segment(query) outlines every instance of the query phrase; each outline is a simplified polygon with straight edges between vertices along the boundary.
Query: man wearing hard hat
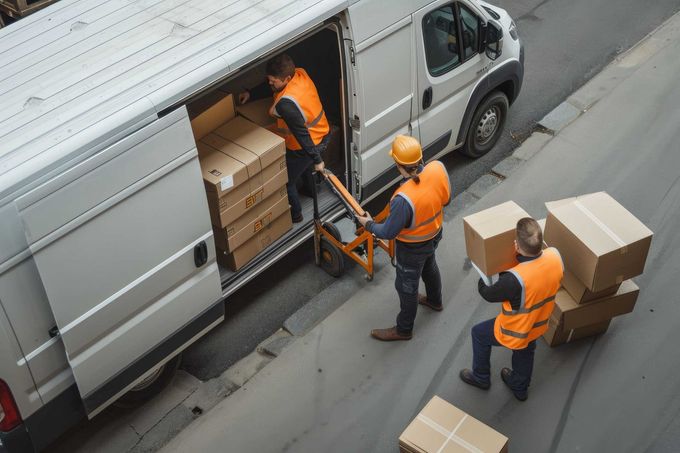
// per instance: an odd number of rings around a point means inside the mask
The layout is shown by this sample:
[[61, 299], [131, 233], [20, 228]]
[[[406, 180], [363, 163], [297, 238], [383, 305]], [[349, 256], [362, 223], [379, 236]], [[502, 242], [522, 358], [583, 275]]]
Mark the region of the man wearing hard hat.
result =
[[[439, 160], [423, 165], [421, 145], [414, 137], [398, 135], [393, 142], [390, 154], [394, 161], [399, 172], [404, 179], [393, 195], [389, 205], [389, 214], [382, 224], [374, 222], [368, 213], [365, 217], [358, 217], [359, 222], [370, 232], [380, 239], [396, 239], [396, 259], [397, 263], [395, 285], [400, 301], [400, 310], [394, 327], [371, 330], [371, 336], [382, 341], [411, 340], [418, 304], [424, 305], [433, 310], [442, 311], [441, 279], [435, 256], [435, 252], [442, 235], [443, 209], [450, 202], [451, 192], [449, 177], [444, 165]], [[421, 276], [425, 284], [426, 295], [419, 294], [418, 289]]]

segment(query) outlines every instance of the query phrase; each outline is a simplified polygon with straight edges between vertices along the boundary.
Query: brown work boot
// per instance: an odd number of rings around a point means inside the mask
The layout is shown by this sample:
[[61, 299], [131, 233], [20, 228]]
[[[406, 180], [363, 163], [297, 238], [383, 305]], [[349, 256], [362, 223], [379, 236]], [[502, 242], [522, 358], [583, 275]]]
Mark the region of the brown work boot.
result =
[[435, 305], [430, 303], [425, 295], [421, 294], [418, 294], [418, 303], [427, 307], [435, 311], [440, 312], [443, 310], [443, 305]]
[[396, 326], [390, 328], [384, 329], [375, 329], [371, 331], [371, 336], [381, 341], [388, 341], [409, 340], [412, 338], [412, 334], [403, 334], [398, 332]]

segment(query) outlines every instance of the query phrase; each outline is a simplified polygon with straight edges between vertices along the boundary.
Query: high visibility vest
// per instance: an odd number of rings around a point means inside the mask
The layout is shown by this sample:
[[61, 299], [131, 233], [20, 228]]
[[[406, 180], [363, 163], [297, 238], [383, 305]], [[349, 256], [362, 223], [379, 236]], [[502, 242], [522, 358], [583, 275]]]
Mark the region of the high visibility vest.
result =
[[392, 198], [400, 196], [410, 205], [413, 213], [411, 223], [408, 227], [401, 230], [396, 239], [402, 242], [424, 242], [435, 237], [442, 228], [443, 220], [443, 207], [449, 203], [451, 195], [449, 176], [443, 164], [438, 161], [431, 161], [418, 175], [421, 182], [417, 183], [412, 179], [401, 185], [395, 192]]
[[501, 312], [495, 320], [494, 331], [495, 337], [499, 343], [508, 348], [516, 350], [525, 348], [532, 341], [547, 332], [549, 320], [554, 308], [554, 302], [555, 296], [560, 286], [563, 274], [563, 262], [556, 248], [546, 248], [540, 256], [530, 261], [520, 263], [508, 271], [516, 277], [522, 288], [520, 307], [514, 311], [509, 301], [503, 301]]
[[318, 145], [330, 130], [329, 124], [324, 112], [317, 90], [313, 82], [304, 69], [300, 68], [296, 68], [294, 75], [283, 90], [275, 94], [273, 106], [270, 111], [277, 119], [277, 127], [278, 131], [285, 139], [286, 148], [292, 150], [302, 150], [301, 146], [285, 122], [276, 112], [276, 105], [282, 99], [289, 99], [296, 105], [303, 117], [311, 138], [314, 144]]

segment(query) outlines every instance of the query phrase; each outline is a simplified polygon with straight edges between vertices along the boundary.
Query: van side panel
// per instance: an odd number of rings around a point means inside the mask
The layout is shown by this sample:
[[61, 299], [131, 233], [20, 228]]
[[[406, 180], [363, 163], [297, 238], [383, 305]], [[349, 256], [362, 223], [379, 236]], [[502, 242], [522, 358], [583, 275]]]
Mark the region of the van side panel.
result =
[[353, 129], [353, 142], [358, 145], [361, 151], [361, 179], [364, 186], [393, 165], [388, 152], [395, 134], [409, 134], [415, 81], [413, 74], [412, 35], [412, 24], [409, 16], [364, 41], [355, 45], [355, 54], [358, 77], [356, 89], [358, 98], [357, 107], [360, 120], [360, 130]]

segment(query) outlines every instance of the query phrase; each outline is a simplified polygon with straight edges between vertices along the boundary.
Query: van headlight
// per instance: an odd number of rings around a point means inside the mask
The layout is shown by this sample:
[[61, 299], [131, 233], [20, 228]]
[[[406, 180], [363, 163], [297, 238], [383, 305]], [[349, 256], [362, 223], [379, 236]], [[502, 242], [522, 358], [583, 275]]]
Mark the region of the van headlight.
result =
[[512, 20], [509, 29], [509, 33], [513, 40], [517, 41], [519, 36], [518, 35], [517, 28], [515, 23], [514, 20]]

